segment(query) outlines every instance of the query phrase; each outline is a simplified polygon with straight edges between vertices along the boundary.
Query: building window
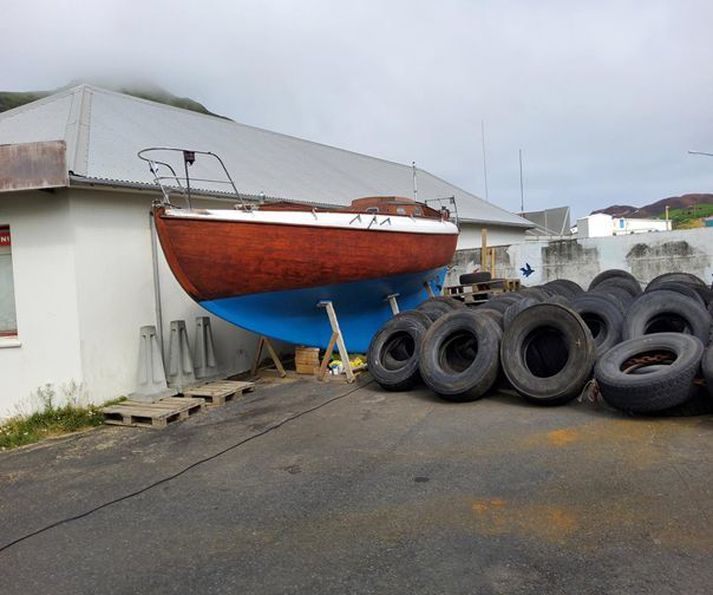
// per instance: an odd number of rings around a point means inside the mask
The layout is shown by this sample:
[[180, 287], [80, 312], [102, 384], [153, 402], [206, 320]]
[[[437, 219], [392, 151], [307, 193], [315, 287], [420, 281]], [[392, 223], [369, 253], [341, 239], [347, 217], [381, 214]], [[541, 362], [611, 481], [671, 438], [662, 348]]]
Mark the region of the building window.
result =
[[12, 246], [10, 230], [9, 226], [0, 225], [0, 339], [4, 337], [13, 337], [17, 335], [17, 328], [12, 264]]

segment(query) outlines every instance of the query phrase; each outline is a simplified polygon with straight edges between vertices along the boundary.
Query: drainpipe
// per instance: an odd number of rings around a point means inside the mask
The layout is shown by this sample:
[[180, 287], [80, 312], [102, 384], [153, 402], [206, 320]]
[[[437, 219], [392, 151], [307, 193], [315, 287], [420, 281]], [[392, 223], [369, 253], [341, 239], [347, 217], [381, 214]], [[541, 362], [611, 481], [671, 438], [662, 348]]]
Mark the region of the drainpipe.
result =
[[157, 328], [158, 342], [163, 363], [165, 368], [164, 339], [163, 327], [162, 306], [161, 293], [159, 273], [157, 235], [152, 212], [149, 212], [149, 220], [151, 239], [151, 244], [153, 275], [154, 298], [155, 304], [155, 312]]

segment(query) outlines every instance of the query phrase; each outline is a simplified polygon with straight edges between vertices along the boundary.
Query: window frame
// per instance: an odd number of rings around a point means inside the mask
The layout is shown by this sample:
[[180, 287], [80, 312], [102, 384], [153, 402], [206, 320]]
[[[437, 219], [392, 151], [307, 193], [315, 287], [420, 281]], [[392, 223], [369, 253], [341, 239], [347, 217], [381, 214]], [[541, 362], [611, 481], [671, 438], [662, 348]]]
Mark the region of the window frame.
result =
[[[21, 345], [19, 338], [19, 331], [17, 321], [17, 303], [16, 299], [14, 266], [12, 251], [12, 241], [11, 224], [0, 223], [0, 249], [4, 255], [6, 246], [10, 259], [10, 275], [12, 282], [11, 300], [13, 300], [15, 329], [9, 330], [0, 330], [0, 348], [9, 347], [16, 347]], [[7, 242], [4, 242], [4, 232], [7, 232]]]

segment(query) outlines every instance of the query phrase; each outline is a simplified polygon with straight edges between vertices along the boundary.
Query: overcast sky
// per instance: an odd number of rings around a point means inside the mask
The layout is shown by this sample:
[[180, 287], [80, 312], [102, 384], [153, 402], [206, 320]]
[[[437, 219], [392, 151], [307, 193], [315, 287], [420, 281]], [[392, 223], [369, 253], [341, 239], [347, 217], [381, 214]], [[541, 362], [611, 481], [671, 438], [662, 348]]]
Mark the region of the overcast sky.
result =
[[484, 197], [481, 119], [485, 122], [489, 200], [511, 210], [519, 210], [518, 147], [523, 149], [526, 211], [569, 204], [577, 216], [612, 203], [641, 205], [666, 196], [713, 190], [713, 158], [687, 156], [687, 149], [713, 150], [713, 1], [482, 1], [452, 0], [424, 1], [230, 0], [218, 1], [0, 0], [0, 90], [50, 89], [80, 78], [147, 79], [178, 95], [192, 97], [216, 112], [246, 123], [405, 163], [410, 162]]

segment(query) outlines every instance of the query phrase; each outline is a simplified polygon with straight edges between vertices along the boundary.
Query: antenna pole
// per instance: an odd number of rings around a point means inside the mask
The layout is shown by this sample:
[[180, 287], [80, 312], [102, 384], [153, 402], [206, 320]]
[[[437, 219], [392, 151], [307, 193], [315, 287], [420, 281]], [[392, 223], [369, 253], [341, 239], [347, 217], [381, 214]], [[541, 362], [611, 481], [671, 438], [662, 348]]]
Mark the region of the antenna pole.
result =
[[417, 176], [417, 170], [415, 161], [412, 161], [413, 183], [413, 195], [414, 201], [418, 202], [417, 201], [418, 199]]
[[481, 120], [481, 136], [482, 148], [483, 166], [484, 182], [485, 200], [489, 202], [488, 189], [487, 169], [486, 156], [485, 131], [484, 120]]
[[520, 184], [520, 193], [521, 197], [520, 212], [524, 212], [524, 196], [523, 173], [522, 150], [523, 149], [519, 149], [519, 162]]

